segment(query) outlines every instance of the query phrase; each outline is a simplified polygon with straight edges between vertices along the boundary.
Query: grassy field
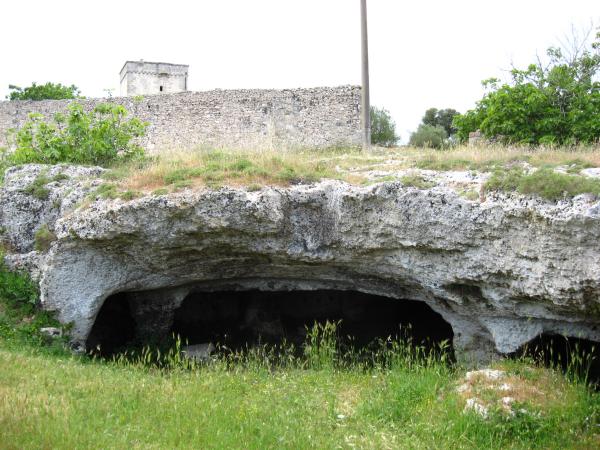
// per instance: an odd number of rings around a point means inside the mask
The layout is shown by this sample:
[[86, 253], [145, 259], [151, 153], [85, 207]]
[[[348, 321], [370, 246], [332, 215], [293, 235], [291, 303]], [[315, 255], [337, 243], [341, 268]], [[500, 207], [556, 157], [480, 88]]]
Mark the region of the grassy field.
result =
[[[463, 412], [465, 401], [455, 390], [464, 372], [439, 364], [398, 365], [385, 370], [276, 368], [271, 370], [257, 366], [225, 367], [221, 365], [192, 371], [151, 369], [144, 366], [102, 362], [26, 349], [7, 348], [0, 346], [0, 448], [15, 449], [38, 448], [335, 448], [556, 448], [596, 448], [600, 442], [598, 418], [600, 404], [598, 394], [589, 392], [583, 385], [567, 381], [561, 374], [544, 369], [529, 369], [522, 363], [504, 363], [512, 379], [531, 380], [533, 395], [524, 395], [513, 418], [498, 408], [485, 419], [472, 412]], [[500, 394], [489, 391], [488, 398]]]
[[[465, 370], [449, 363], [444, 351], [430, 352], [402, 341], [388, 341], [373, 352], [370, 360], [342, 353], [335, 340], [335, 328], [326, 326], [311, 330], [302, 354], [276, 353], [265, 347], [220, 358], [210, 364], [198, 365], [183, 359], [176, 348], [164, 354], [154, 350], [107, 360], [69, 354], [61, 339], [49, 339], [40, 332], [42, 326], [59, 325], [47, 314], [35, 309], [36, 289], [25, 277], [0, 268], [0, 449], [55, 449], [206, 448], [224, 449], [311, 448], [441, 448], [505, 449], [510, 448], [597, 448], [600, 443], [600, 396], [575, 375], [535, 366], [531, 361], [500, 361], [493, 366], [505, 371], [509, 390], [502, 390], [476, 378], [466, 383], [467, 389], [457, 389], [465, 383]], [[486, 418], [464, 408], [469, 396], [477, 396], [490, 410]], [[516, 401], [507, 409], [502, 407], [502, 397], [511, 396]]]

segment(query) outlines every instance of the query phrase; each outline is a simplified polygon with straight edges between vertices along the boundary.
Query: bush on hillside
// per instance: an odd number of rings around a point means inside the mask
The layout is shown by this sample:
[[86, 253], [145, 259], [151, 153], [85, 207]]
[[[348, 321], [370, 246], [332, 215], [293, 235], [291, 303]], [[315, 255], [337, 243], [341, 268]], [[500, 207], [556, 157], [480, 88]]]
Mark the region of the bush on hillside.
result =
[[395, 124], [388, 111], [382, 108], [372, 107], [370, 116], [371, 118], [371, 140], [372, 144], [388, 147], [395, 145], [399, 138], [396, 134], [395, 128]]
[[60, 83], [53, 83], [49, 82], [42, 85], [38, 85], [34, 82], [31, 86], [24, 88], [13, 85], [9, 85], [9, 90], [11, 91], [6, 98], [12, 101], [17, 100], [34, 100], [57, 99], [74, 99], [79, 97], [80, 91], [75, 85], [65, 86]]
[[63, 163], [105, 165], [118, 160], [123, 160], [143, 155], [143, 149], [133, 140], [144, 135], [147, 124], [136, 118], [127, 118], [128, 112], [123, 106], [109, 103], [98, 104], [91, 112], [85, 112], [81, 104], [76, 102], [70, 105], [67, 114], [55, 114], [53, 120], [46, 121], [43, 115], [36, 113], [30, 114], [29, 119], [14, 135], [16, 147], [14, 152], [5, 154], [5, 165], [11, 165], [29, 163], [41, 163], [50, 164]]
[[421, 124], [416, 131], [411, 134], [409, 144], [412, 146], [424, 148], [442, 148], [448, 136], [444, 128], [440, 126], [434, 126], [423, 124]]
[[460, 115], [455, 109], [449, 108], [439, 110], [436, 108], [431, 108], [426, 111], [424, 116], [422, 119], [422, 123], [425, 125], [438, 126], [443, 128], [446, 132], [447, 136], [451, 136], [455, 134], [457, 130], [453, 125], [453, 120], [455, 116]]
[[503, 83], [493, 78], [482, 82], [489, 91], [477, 104], [476, 108], [456, 117], [453, 122], [460, 140], [468, 140], [469, 133], [480, 129], [486, 138], [492, 138], [509, 143], [555, 145], [567, 145], [597, 142], [600, 138], [600, 82], [596, 81], [600, 68], [600, 32], [596, 42], [590, 46], [578, 45], [571, 49], [550, 48], [547, 52], [549, 64], [544, 66], [541, 62], [532, 65], [523, 70], [514, 68], [511, 72], [511, 80], [507, 83]]

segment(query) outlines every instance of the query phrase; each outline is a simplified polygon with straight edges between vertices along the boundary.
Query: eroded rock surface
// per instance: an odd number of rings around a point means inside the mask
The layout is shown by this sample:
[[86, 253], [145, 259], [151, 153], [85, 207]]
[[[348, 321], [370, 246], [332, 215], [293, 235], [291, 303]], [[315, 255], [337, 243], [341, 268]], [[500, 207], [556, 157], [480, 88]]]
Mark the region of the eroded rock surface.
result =
[[22, 167], [13, 167], [6, 170], [4, 185], [0, 191], [0, 223], [2, 227], [3, 241], [17, 253], [25, 253], [34, 250], [35, 233], [41, 226], [46, 225], [51, 232], [54, 228], [54, 222], [60, 217], [66, 216], [90, 191], [94, 187], [101, 183], [99, 177], [105, 169], [94, 167], [73, 166], [61, 165], [51, 166], [33, 164]]
[[[496, 353], [510, 353], [542, 333], [554, 333], [600, 341], [600, 203], [589, 195], [554, 203], [517, 195], [490, 194], [477, 201], [467, 200], [445, 185], [422, 190], [395, 182], [358, 187], [335, 181], [249, 192], [242, 188], [183, 192], [131, 200], [100, 200], [62, 215], [59, 207], [56, 221], [47, 219], [45, 206], [39, 206], [26, 220], [23, 211], [17, 225], [8, 225], [16, 249], [25, 252], [31, 247], [31, 232], [42, 219], [51, 222], [57, 238], [39, 264], [43, 307], [58, 311], [60, 320], [73, 323], [72, 339], [83, 344], [106, 297], [119, 292], [162, 291], [157, 301], [143, 304], [140, 315], [163, 311], [168, 316], [187, 293], [197, 290], [354, 290], [393, 298], [424, 301], [454, 327], [454, 346], [459, 357], [470, 360], [486, 360]], [[19, 196], [9, 195], [19, 187], [19, 170], [12, 170], [2, 191], [2, 226], [6, 227], [21, 201]]]

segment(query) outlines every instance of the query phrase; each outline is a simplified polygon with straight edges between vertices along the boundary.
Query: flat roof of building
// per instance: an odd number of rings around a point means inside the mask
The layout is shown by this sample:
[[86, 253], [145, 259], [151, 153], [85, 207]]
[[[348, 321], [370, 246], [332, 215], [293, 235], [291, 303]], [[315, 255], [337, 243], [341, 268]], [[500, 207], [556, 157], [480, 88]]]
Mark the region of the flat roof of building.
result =
[[183, 67], [189, 67], [189, 65], [185, 64], [179, 64], [163, 62], [157, 62], [141, 60], [129, 60], [124, 63], [124, 64], [121, 70], [120, 69], [120, 73], [123, 72], [128, 63], [135, 63], [150, 64], [165, 65]]

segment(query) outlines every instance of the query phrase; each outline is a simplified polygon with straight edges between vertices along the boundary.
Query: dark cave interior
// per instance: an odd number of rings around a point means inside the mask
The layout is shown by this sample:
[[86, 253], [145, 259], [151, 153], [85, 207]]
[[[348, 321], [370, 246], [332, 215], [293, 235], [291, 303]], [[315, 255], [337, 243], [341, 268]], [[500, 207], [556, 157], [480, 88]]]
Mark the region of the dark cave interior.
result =
[[[304, 342], [307, 328], [316, 323], [339, 322], [338, 333], [341, 338], [351, 340], [356, 347], [363, 347], [377, 339], [398, 336], [409, 337], [415, 344], [434, 345], [446, 340], [451, 344], [453, 335], [452, 327], [425, 303], [420, 301], [400, 300], [353, 291], [324, 290], [304, 291], [270, 291], [248, 290], [241, 291], [193, 292], [187, 296], [169, 319], [172, 324], [168, 324], [168, 336], [179, 335], [182, 341], [190, 345], [210, 342], [225, 345], [231, 349], [239, 349], [259, 343], [278, 344], [284, 340], [297, 346]], [[127, 293], [119, 293], [106, 299], [97, 317], [86, 345], [88, 349], [100, 348], [103, 355], [112, 354], [133, 344], [140, 345], [158, 341], [166, 336], [144, 336], [142, 340], [137, 331], [140, 318], [132, 314], [135, 310]]]
[[600, 387], [600, 344], [590, 340], [564, 336], [556, 334], [541, 334], [524, 346], [512, 356], [519, 357], [527, 357], [538, 363], [547, 367], [556, 367], [563, 371], [572, 373], [579, 372], [577, 375], [581, 378], [586, 378], [597, 387]]

